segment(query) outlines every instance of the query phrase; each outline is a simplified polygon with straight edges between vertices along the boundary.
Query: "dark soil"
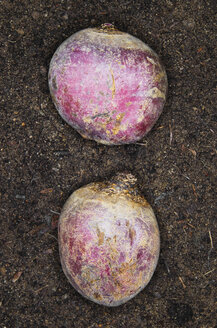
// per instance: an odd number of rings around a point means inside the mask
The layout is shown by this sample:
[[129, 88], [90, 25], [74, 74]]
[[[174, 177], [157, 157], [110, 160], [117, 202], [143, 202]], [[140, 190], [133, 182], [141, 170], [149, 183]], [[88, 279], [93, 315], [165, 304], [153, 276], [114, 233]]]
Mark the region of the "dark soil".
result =
[[[215, 297], [216, 260], [215, 185], [215, 126], [216, 118], [215, 105], [216, 69], [215, 0], [194, 0], [190, 1], [176, 0], [140, 0], [136, 1], [116, 0], [41, 1], [33, 0], [0, 0], [0, 62], [1, 130], [0, 161], [1, 215], [1, 261], [0, 268], [1, 286], [0, 309], [0, 327], [9, 328], [40, 327], [75, 328], [130, 328], [187, 327], [216, 328]], [[58, 45], [75, 31], [91, 26], [97, 26], [105, 22], [113, 22], [119, 29], [130, 33], [148, 43], [160, 56], [167, 70], [169, 82], [168, 99], [162, 115], [152, 131], [139, 144], [109, 147], [85, 140], [62, 120], [55, 109], [49, 94], [47, 79], [49, 62]], [[161, 233], [161, 252], [158, 266], [150, 283], [140, 294], [126, 304], [116, 308], [106, 308], [85, 300], [69, 284], [61, 268], [58, 252], [57, 233], [58, 214], [69, 195], [79, 187], [93, 181], [99, 181], [112, 176], [116, 171], [131, 171], [137, 176], [141, 190], [155, 210]]]

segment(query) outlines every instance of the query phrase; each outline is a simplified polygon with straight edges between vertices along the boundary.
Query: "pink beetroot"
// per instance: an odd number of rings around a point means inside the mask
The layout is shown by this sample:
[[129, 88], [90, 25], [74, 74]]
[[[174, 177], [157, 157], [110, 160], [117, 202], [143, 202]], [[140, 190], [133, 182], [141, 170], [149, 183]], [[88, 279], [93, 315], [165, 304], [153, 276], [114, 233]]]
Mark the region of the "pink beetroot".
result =
[[128, 34], [119, 31], [109, 24], [105, 24], [100, 28], [89, 28], [75, 33], [59, 46], [51, 61], [49, 72], [49, 87], [55, 106], [62, 117], [85, 138], [92, 139], [100, 143], [111, 145], [125, 144], [136, 142], [149, 132], [161, 114], [165, 101], [167, 89], [167, 78], [166, 73], [156, 53], [142, 41]]
[[97, 303], [108, 306], [117, 306], [126, 302], [135, 296], [149, 283], [157, 264], [159, 253], [159, 233], [157, 221], [151, 207], [135, 187], [136, 179], [132, 174], [119, 174], [110, 181], [98, 183], [92, 183], [79, 189], [72, 194], [66, 203], [60, 216], [59, 225], [59, 244], [60, 256], [63, 270], [70, 283], [83, 296]]

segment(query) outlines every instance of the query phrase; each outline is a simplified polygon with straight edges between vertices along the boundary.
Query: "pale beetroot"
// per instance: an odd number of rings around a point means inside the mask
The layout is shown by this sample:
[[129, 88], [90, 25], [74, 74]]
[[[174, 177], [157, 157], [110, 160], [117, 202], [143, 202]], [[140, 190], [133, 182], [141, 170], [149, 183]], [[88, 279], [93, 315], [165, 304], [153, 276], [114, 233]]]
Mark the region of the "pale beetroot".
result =
[[140, 40], [126, 33], [118, 31], [110, 24], [105, 24], [100, 28], [88, 28], [74, 34], [61, 44], [51, 60], [49, 72], [49, 82], [50, 92], [54, 103], [62, 118], [80, 133], [84, 137], [104, 144], [113, 145], [132, 143], [136, 142], [149, 132], [161, 114], [165, 101], [167, 89], [167, 78], [165, 70], [155, 52], [148, 46]]
[[149, 283], [157, 264], [159, 253], [159, 231], [157, 222], [151, 206], [147, 202], [140, 194], [135, 186], [136, 180], [132, 174], [118, 174], [110, 181], [90, 184], [79, 189], [70, 196], [63, 209], [59, 221], [59, 250], [63, 270], [70, 283], [80, 294], [92, 301], [107, 306], [118, 306], [128, 301], [141, 291]]

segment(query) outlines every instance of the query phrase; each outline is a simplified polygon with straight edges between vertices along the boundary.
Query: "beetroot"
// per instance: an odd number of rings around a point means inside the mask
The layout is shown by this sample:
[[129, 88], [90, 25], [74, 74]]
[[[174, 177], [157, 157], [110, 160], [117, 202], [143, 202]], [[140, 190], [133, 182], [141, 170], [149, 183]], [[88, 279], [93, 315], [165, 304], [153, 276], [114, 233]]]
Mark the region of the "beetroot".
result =
[[135, 185], [136, 179], [132, 174], [118, 174], [110, 181], [98, 183], [92, 183], [77, 190], [68, 199], [61, 213], [59, 221], [59, 250], [63, 270], [70, 283], [80, 294], [92, 301], [107, 306], [118, 306], [128, 301], [141, 291], [149, 283], [157, 264], [159, 253], [159, 231], [157, 222], [151, 206], [147, 202], [139, 193]]
[[104, 144], [113, 145], [132, 143], [136, 142], [149, 132], [162, 112], [165, 101], [167, 89], [167, 78], [166, 73], [156, 53], [140, 40], [126, 33], [118, 31], [110, 24], [105, 24], [100, 28], [88, 28], [74, 34], [61, 44], [51, 60], [49, 72], [49, 82], [50, 92], [54, 103], [62, 118], [80, 133], [84, 137]]

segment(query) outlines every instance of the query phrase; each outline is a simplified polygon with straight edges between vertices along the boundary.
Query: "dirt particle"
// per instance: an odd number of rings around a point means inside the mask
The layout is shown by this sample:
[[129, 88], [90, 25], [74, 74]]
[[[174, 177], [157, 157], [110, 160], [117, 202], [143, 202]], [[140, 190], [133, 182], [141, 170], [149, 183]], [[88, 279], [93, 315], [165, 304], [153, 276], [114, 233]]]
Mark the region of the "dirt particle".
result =
[[190, 18], [188, 19], [187, 19], [183, 21], [183, 25], [188, 29], [194, 29], [195, 25], [195, 23], [194, 19]]
[[33, 11], [32, 14], [32, 18], [36, 20], [39, 19], [40, 15], [41, 14], [37, 11]]

